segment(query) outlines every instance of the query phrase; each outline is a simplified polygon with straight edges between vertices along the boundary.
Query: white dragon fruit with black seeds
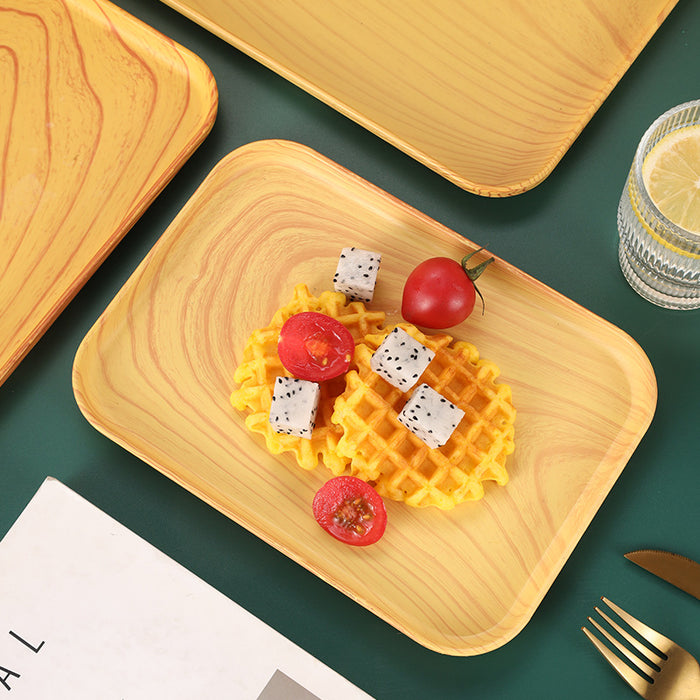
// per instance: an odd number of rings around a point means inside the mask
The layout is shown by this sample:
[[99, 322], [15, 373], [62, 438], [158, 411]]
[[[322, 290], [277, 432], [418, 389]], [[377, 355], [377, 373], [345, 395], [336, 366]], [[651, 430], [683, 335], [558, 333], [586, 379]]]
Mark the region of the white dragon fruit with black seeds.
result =
[[315, 425], [316, 416], [319, 404], [320, 388], [319, 383], [288, 377], [276, 377], [270, 412], [269, 421], [276, 433], [287, 434], [302, 438], [310, 438]]
[[431, 448], [438, 448], [446, 443], [466, 413], [456, 406], [427, 384], [421, 384], [415, 390], [398, 416], [398, 420]]
[[370, 366], [373, 371], [381, 376], [394, 386], [405, 392], [414, 386], [429, 364], [435, 356], [435, 352], [427, 347], [411, 336], [404, 330], [397, 325], [386, 337], [371, 358]]
[[342, 248], [335, 274], [333, 280], [335, 291], [345, 294], [348, 299], [367, 303], [372, 301], [381, 259], [381, 255], [377, 253], [352, 247]]

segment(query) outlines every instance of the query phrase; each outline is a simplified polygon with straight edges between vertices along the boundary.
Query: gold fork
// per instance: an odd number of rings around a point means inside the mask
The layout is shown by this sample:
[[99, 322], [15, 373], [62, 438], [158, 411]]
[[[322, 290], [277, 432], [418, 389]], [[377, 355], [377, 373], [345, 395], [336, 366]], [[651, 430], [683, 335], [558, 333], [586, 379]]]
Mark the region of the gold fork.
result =
[[585, 627], [581, 629], [598, 650], [624, 680], [643, 698], [659, 700], [700, 700], [700, 666], [692, 655], [669, 639], [633, 617], [605, 597], [600, 599], [623, 620], [633, 630], [650, 645], [654, 646], [656, 651], [643, 644], [597, 607], [593, 608], [608, 624], [638, 652], [639, 656], [633, 653], [595, 620], [588, 616], [589, 621], [630, 663], [626, 663]]

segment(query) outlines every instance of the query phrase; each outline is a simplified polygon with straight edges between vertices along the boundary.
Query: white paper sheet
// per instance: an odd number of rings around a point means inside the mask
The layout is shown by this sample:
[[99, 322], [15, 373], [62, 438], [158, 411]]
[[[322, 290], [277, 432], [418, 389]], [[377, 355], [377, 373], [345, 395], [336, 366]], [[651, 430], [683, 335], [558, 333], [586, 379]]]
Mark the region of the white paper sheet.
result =
[[56, 480], [49, 477], [0, 543], [0, 696], [13, 700], [175, 700], [179, 698], [254, 700], [356, 700], [370, 698], [364, 692]]

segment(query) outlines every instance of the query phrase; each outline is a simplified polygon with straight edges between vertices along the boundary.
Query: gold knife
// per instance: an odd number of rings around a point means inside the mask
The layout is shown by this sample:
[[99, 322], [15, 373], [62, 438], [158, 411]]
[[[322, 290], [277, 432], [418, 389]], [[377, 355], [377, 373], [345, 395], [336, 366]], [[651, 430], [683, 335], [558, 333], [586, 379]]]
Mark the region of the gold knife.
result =
[[653, 574], [661, 578], [696, 598], [700, 599], [700, 564], [684, 556], [661, 550], [651, 550], [647, 549], [630, 552], [624, 555], [629, 560]]

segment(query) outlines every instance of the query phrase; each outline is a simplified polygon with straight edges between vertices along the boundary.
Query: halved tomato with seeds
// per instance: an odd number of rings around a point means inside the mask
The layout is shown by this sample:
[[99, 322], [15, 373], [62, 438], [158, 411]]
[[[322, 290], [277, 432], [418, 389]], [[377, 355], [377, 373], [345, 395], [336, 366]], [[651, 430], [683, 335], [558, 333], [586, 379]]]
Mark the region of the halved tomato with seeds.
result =
[[387, 515], [383, 500], [371, 485], [357, 477], [347, 476], [338, 476], [327, 481], [317, 492], [313, 501], [313, 513], [320, 526], [335, 538], [345, 543], [357, 546], [363, 546], [375, 543], [383, 536], [386, 527]]
[[337, 377], [347, 372], [354, 353], [355, 344], [351, 333], [337, 320], [325, 314], [317, 312], [301, 312], [290, 317], [281, 328], [278, 343], [278, 352], [280, 360], [286, 369], [290, 371], [297, 378], [317, 382]]

